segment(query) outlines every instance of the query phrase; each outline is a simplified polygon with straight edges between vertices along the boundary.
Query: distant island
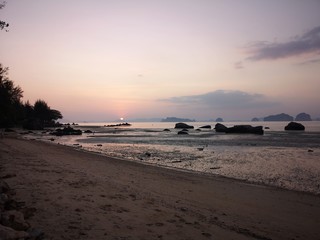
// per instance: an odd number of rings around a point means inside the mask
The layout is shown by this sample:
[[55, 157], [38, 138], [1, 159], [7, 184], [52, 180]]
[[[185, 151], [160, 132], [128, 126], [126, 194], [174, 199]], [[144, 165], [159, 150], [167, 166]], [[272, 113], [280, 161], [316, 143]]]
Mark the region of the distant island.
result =
[[171, 117], [167, 117], [167, 118], [161, 120], [161, 122], [195, 122], [194, 118], [193, 120], [191, 119], [183, 118]]
[[[311, 116], [309, 114], [305, 113], [299, 113], [295, 118], [287, 114], [283, 113], [279, 114], [273, 115], [271, 115], [263, 118], [264, 121], [298, 121], [312, 121]], [[256, 121], [258, 120], [257, 118], [253, 118], [252, 121]]]

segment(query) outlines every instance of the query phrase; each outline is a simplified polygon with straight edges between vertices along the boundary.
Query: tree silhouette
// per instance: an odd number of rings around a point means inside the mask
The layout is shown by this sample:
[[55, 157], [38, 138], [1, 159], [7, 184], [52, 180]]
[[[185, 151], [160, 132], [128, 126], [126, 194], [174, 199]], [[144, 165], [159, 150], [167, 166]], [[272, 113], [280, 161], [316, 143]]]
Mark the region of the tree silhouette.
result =
[[22, 89], [18, 86], [15, 86], [13, 82], [7, 77], [8, 73], [8, 69], [7, 67], [3, 67], [1, 63], [0, 64], [0, 127], [8, 127], [14, 124], [18, 121], [19, 115], [19, 108], [20, 110], [22, 104], [21, 101], [22, 96], [23, 98], [23, 93]]
[[[9, 23], [8, 23], [4, 21], [0, 20], [0, 30], [1, 30], [5, 29], [9, 27]], [[0, 3], [0, 10], [4, 8], [6, 4], [5, 0], [4, 2]], [[8, 31], [7, 29], [6, 31]]]

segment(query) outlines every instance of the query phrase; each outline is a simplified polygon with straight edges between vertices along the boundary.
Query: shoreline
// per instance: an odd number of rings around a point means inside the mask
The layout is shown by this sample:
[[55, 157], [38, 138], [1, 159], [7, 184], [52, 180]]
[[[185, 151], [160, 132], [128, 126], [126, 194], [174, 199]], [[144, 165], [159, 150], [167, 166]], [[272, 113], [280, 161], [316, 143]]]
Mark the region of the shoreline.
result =
[[49, 239], [106, 239], [191, 239], [260, 239], [319, 239], [320, 215], [320, 198], [316, 195], [277, 188], [225, 177], [151, 165], [128, 160], [111, 158], [101, 154], [77, 150], [72, 147], [37, 141], [7, 138], [0, 139], [1, 166], [2, 174], [16, 174], [16, 177], [8, 179], [10, 186], [16, 190], [18, 198], [37, 209], [35, 216], [29, 221], [32, 225], [40, 227]]

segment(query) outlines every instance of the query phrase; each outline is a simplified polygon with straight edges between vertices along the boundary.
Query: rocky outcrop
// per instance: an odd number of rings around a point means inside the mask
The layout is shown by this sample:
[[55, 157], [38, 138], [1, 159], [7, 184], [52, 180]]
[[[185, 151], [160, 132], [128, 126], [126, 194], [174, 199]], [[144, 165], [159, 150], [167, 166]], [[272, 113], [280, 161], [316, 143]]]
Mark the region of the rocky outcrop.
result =
[[304, 125], [303, 125], [300, 123], [294, 122], [290, 122], [286, 127], [285, 125], [285, 130], [297, 130], [304, 131], [305, 129]]
[[200, 129], [211, 129], [211, 125], [203, 125], [205, 126], [201, 126]]
[[29, 224], [26, 219], [32, 216], [35, 210], [34, 208], [26, 208], [23, 202], [18, 202], [13, 199], [14, 192], [3, 179], [6, 178], [15, 177], [15, 175], [7, 175], [0, 178], [0, 240], [40, 240], [44, 238], [44, 234], [40, 229], [31, 228]]
[[189, 134], [188, 131], [182, 130], [178, 132], [178, 135], [188, 135]]
[[311, 116], [309, 114], [305, 113], [300, 113], [296, 116], [295, 121], [312, 121]]
[[264, 132], [263, 128], [262, 126], [258, 126], [254, 127], [250, 125], [236, 125], [232, 127], [227, 127], [222, 124], [218, 123], [215, 127], [216, 132], [234, 133], [245, 134], [261, 134], [261, 136]]
[[227, 127], [224, 125], [220, 123], [218, 123], [214, 126], [216, 127], [214, 128], [216, 132], [226, 132]]
[[58, 136], [71, 135], [82, 135], [82, 131], [81, 130], [73, 129], [72, 127], [68, 126], [62, 129], [58, 129], [53, 132], [49, 133], [52, 135]]
[[175, 125], [175, 129], [192, 129], [195, 127], [190, 125], [189, 125], [185, 123], [183, 123], [179, 122], [181, 123], [176, 123]]
[[264, 121], [292, 121], [294, 120], [293, 117], [287, 114], [283, 113], [275, 115], [271, 115], [264, 118]]

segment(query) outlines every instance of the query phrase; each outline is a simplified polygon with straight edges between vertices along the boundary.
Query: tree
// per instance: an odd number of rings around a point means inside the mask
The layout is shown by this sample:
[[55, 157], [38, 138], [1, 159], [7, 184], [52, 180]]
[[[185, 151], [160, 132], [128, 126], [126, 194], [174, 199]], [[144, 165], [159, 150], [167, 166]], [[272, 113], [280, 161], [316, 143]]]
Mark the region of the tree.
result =
[[7, 67], [3, 67], [1, 63], [0, 64], [0, 127], [8, 127], [14, 125], [18, 120], [19, 114], [19, 110], [22, 104], [21, 101], [22, 96], [23, 98], [23, 93], [22, 89], [18, 86], [15, 86], [13, 82], [7, 77], [9, 69]]
[[[5, 29], [7, 30], [5, 31], [9, 31], [5, 28], [7, 28], [9, 27], [9, 23], [8, 23], [4, 21], [0, 20], [0, 30], [1, 30]], [[0, 10], [4, 8], [6, 4], [6, 2], [2, 2], [1, 4], [0, 2]]]

